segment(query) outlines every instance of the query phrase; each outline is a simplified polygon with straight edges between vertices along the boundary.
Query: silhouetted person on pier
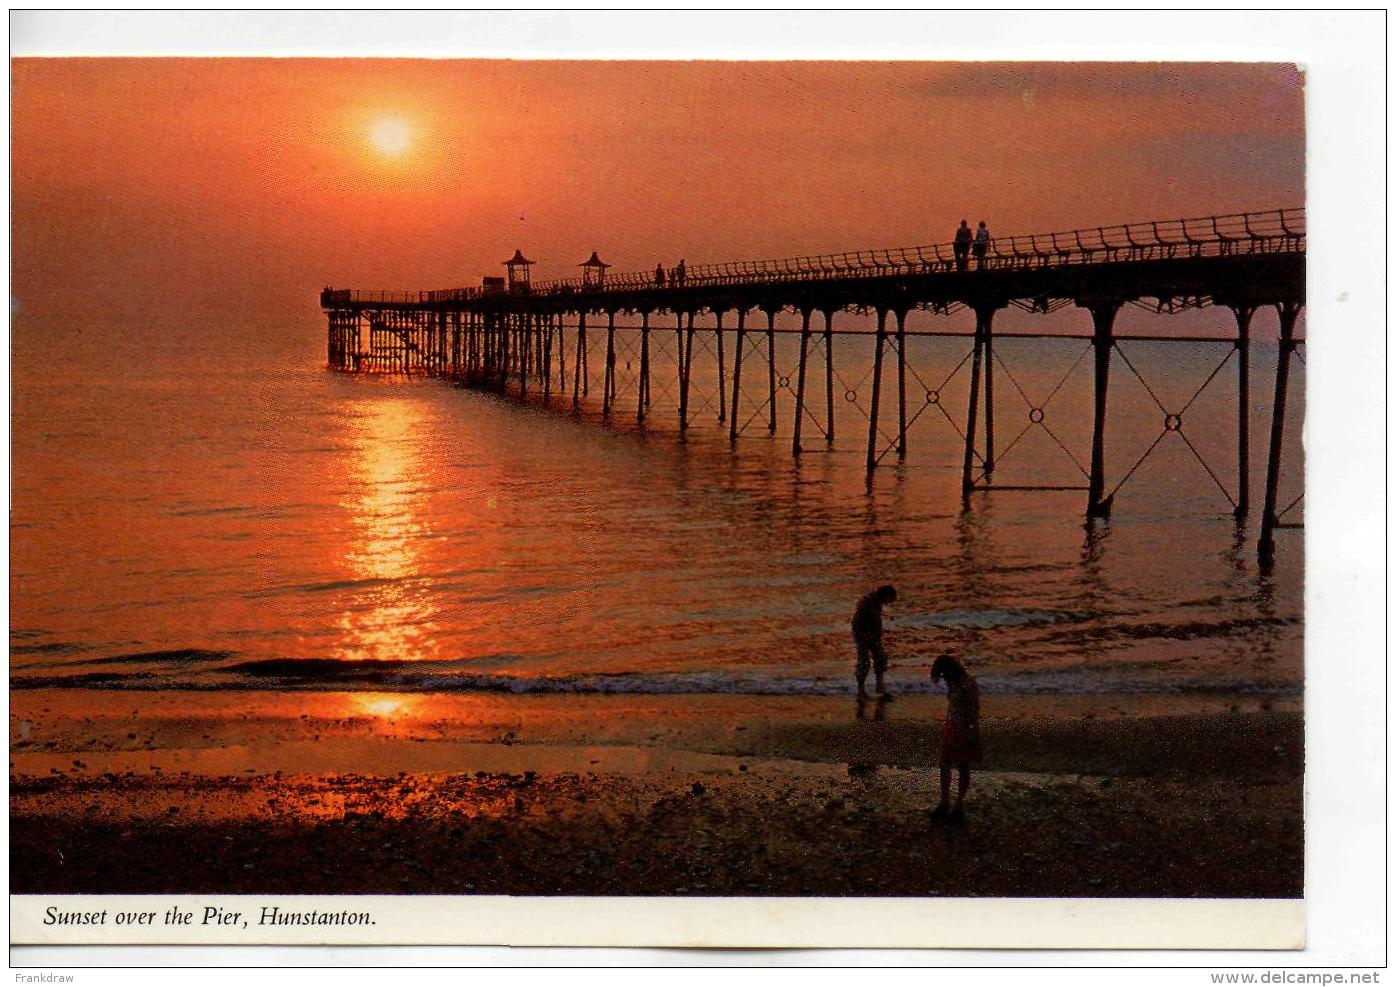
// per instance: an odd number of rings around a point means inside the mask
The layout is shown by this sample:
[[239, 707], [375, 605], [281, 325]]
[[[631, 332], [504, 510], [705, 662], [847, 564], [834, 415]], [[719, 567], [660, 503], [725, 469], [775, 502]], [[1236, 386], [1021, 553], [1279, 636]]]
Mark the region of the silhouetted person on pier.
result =
[[981, 220], [975, 233], [973, 245], [973, 249], [977, 269], [983, 269], [990, 240], [990, 235], [985, 221]]
[[968, 225], [967, 221], [963, 218], [954, 236], [953, 248], [957, 272], [967, 270], [971, 244], [973, 239], [973, 233]]
[[681, 258], [674, 272], [674, 281], [677, 286], [682, 286], [686, 278], [686, 270], [685, 261]]
[[892, 585], [884, 585], [860, 598], [853, 614], [851, 628], [857, 654], [855, 674], [860, 698], [867, 695], [865, 684], [869, 668], [874, 671], [876, 690], [879, 696], [885, 696], [884, 677], [887, 665], [887, 658], [882, 641], [883, 634], [882, 617], [883, 608], [897, 600], [897, 592]]
[[[931, 670], [932, 682], [945, 680], [948, 692], [948, 713], [942, 727], [940, 757], [940, 780], [941, 802], [930, 816], [937, 820], [962, 821], [964, 817], [964, 800], [970, 781], [970, 765], [983, 760], [979, 729], [979, 696], [977, 682], [951, 654], [945, 653], [936, 659]], [[950, 777], [953, 768], [958, 768], [959, 778], [957, 797], [954, 807], [950, 808]]]
[[657, 287], [665, 287], [665, 273], [662, 264], [657, 264], [655, 271], [655, 283]]

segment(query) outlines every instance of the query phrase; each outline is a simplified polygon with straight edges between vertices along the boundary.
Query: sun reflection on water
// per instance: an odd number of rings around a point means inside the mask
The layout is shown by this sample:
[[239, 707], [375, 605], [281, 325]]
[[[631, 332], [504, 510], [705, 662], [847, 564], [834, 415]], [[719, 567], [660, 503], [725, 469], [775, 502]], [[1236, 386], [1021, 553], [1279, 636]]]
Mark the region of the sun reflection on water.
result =
[[425, 498], [422, 486], [420, 456], [415, 437], [421, 423], [420, 411], [409, 401], [378, 400], [359, 403], [355, 419], [355, 486], [344, 504], [352, 529], [345, 556], [348, 571], [363, 585], [337, 623], [343, 633], [340, 657], [355, 659], [412, 660], [436, 657], [437, 613], [421, 571], [420, 544], [431, 532], [421, 516]]
[[389, 720], [397, 719], [412, 713], [417, 705], [416, 700], [412, 697], [396, 694], [367, 693], [350, 696], [350, 703], [356, 712], [380, 719]]

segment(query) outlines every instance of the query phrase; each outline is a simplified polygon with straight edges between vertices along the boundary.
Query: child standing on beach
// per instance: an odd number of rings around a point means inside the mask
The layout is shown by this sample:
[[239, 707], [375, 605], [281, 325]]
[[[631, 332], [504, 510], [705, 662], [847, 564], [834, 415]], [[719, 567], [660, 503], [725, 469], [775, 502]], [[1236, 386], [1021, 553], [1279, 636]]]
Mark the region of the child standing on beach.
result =
[[[932, 819], [947, 819], [958, 822], [964, 819], [964, 800], [970, 781], [970, 765], [983, 759], [979, 733], [979, 696], [977, 682], [951, 654], [946, 653], [936, 659], [931, 670], [932, 681], [937, 683], [944, 679], [948, 689], [948, 714], [942, 728], [940, 758], [940, 778], [941, 802], [932, 813]], [[958, 795], [953, 811], [949, 805], [951, 769], [957, 767], [959, 771]]]
[[882, 621], [882, 609], [897, 600], [897, 592], [892, 585], [884, 585], [860, 598], [854, 612], [851, 624], [852, 634], [857, 653], [855, 673], [860, 697], [867, 696], [865, 682], [870, 665], [874, 672], [878, 696], [885, 696], [884, 677], [887, 664], [887, 658], [882, 643], [883, 630]]

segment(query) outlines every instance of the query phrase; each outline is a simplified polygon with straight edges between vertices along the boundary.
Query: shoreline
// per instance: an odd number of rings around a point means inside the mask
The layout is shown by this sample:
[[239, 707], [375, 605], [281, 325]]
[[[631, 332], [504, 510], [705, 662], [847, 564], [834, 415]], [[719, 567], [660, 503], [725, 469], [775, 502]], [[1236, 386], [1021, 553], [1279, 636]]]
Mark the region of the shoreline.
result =
[[1303, 894], [1303, 719], [1297, 705], [1240, 697], [1158, 703], [1155, 697], [1026, 697], [985, 710], [986, 763], [973, 774], [965, 826], [943, 826], [927, 818], [938, 797], [935, 736], [945, 703], [941, 697], [902, 697], [858, 720], [853, 700], [759, 697], [418, 697], [383, 694], [270, 695], [242, 704], [214, 697], [192, 704], [143, 696], [75, 696], [54, 692], [11, 695], [11, 892], [286, 893], [1292, 897]]

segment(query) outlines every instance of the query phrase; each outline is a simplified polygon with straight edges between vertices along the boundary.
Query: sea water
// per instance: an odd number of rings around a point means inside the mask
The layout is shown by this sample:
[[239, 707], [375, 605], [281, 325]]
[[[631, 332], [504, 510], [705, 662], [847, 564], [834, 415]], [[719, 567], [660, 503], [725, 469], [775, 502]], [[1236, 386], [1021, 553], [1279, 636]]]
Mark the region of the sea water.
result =
[[[897, 365], [887, 353], [876, 473], [866, 475], [872, 337], [840, 338], [835, 344], [835, 442], [826, 442], [823, 349], [812, 347], [801, 458], [790, 454], [798, 337], [777, 337], [777, 430], [769, 431], [764, 333], [747, 338], [735, 445], [720, 412], [715, 341], [709, 332], [695, 342], [688, 433], [679, 436], [673, 326], [655, 330], [649, 420], [636, 426], [637, 333], [618, 332], [616, 412], [600, 419], [605, 331], [589, 333], [589, 395], [574, 416], [570, 394], [548, 409], [431, 378], [353, 376], [324, 369], [324, 328], [309, 317], [290, 327], [15, 325], [12, 369], [11, 686], [129, 690], [300, 690], [840, 694], [852, 688], [849, 619], [858, 596], [885, 582], [901, 595], [886, 617], [891, 682], [901, 691], [929, 691], [928, 664], [946, 649], [961, 655], [989, 693], [1299, 693], [1302, 687], [1302, 532], [1281, 530], [1274, 572], [1260, 572], [1255, 556], [1276, 346], [1261, 340], [1252, 347], [1251, 519], [1239, 527], [1231, 515], [1236, 489], [1236, 355], [1226, 343], [1123, 343], [1112, 364], [1107, 490], [1123, 480], [1109, 522], [1084, 525], [1085, 491], [975, 493], [964, 510], [960, 494], [970, 343], [964, 339], [908, 340], [908, 457], [896, 456]], [[1084, 340], [1000, 339], [995, 347], [996, 485], [1084, 486], [1090, 452], [1091, 356]], [[1301, 493], [1302, 364], [1296, 362], [1281, 508]], [[730, 315], [723, 356], [729, 389], [735, 345]], [[1163, 412], [1181, 412], [1182, 434], [1163, 430]], [[568, 333], [566, 381], [572, 382], [576, 336]]]

